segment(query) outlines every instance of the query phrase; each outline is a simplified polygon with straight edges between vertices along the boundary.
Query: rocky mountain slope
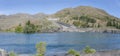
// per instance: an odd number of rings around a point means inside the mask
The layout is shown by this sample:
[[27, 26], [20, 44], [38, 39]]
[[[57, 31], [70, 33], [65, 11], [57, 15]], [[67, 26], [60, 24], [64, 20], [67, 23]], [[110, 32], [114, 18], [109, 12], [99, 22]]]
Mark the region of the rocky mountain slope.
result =
[[[29, 20], [34, 21], [38, 21], [36, 20], [42, 19], [46, 17], [47, 16], [43, 14], [33, 15], [22, 13], [17, 13], [19, 14], [7, 15], [0, 15], [0, 29], [8, 29], [15, 26], [19, 25], [20, 23], [23, 24], [27, 21]], [[43, 15], [44, 15], [44, 16], [43, 17]]]
[[92, 7], [88, 6], [77, 6], [79, 7], [71, 8], [66, 8], [62, 10], [57, 12], [57, 13], [54, 14], [54, 17], [56, 17], [60, 18], [60, 21], [68, 24], [74, 25], [80, 28], [94, 28], [104, 27], [108, 27], [112, 28], [110, 27], [116, 28], [120, 28], [120, 19], [118, 19], [118, 18], [111, 15], [104, 11], [104, 10]]
[[[31, 23], [36, 25], [40, 27], [37, 28], [42, 29], [39, 31], [44, 32], [50, 31], [50, 32], [54, 31], [58, 31], [64, 27], [67, 28], [65, 29], [69, 28], [70, 29], [73, 31], [74, 31], [73, 29], [75, 29], [77, 32], [79, 29], [80, 28], [99, 28], [110, 29], [108, 28], [112, 29], [110, 28], [115, 29], [120, 29], [120, 19], [111, 15], [104, 11], [104, 10], [88, 6], [77, 6], [79, 7], [71, 8], [66, 8], [55, 13], [56, 14], [48, 15], [41, 13], [36, 14], [32, 15], [24, 13], [19, 13], [11, 15], [0, 15], [0, 30], [12, 30], [10, 29], [14, 30], [20, 23], [23, 26], [25, 26], [25, 24], [29, 19], [31, 22]], [[70, 25], [70, 27], [66, 27], [65, 25]], [[54, 18], [56, 20], [57, 18], [57, 21], [54, 21]], [[70, 28], [71, 27], [72, 27], [74, 28]], [[52, 18], [53, 20], [51, 20]], [[63, 26], [63, 27], [62, 27], [60, 26]]]

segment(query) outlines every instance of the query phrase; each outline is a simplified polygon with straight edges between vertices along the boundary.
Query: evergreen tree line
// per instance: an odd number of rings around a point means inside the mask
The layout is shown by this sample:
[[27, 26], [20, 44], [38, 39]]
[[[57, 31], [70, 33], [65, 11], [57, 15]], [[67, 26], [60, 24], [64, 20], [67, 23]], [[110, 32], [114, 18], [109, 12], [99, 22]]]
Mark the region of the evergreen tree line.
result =
[[15, 32], [22, 33], [20, 32], [27, 33], [35, 33], [37, 30], [37, 26], [31, 23], [29, 19], [28, 23], [27, 21], [24, 27], [21, 26], [21, 24], [18, 24], [20, 25], [15, 28]]
[[77, 17], [79, 16], [76, 16], [72, 17], [73, 19], [78, 20], [89, 23], [96, 23], [96, 20], [91, 18], [87, 16], [83, 16]]
[[74, 21], [73, 24], [74, 25], [78, 27], [84, 27], [82, 28], [92, 27], [100, 27], [100, 24], [99, 24], [96, 26], [95, 26], [96, 20], [91, 18], [87, 16], [74, 16], [71, 18], [78, 21]]
[[108, 21], [107, 24], [107, 26], [116, 27], [114, 28], [120, 29], [120, 23], [115, 21]]

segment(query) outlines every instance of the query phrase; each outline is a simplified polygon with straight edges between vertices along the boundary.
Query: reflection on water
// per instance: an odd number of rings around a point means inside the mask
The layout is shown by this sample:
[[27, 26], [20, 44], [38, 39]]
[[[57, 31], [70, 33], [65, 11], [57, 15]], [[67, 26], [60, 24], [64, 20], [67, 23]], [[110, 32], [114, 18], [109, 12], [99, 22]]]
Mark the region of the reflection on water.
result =
[[120, 49], [120, 34], [116, 34], [104, 33], [81, 33], [75, 32], [73, 33], [42, 33], [30, 34], [14, 33], [0, 33], [0, 48], [2, 48], [8, 51], [12, 51], [12, 50], [18, 53], [35, 53], [35, 49], [36, 51], [35, 47], [36, 43], [40, 42], [42, 41], [47, 42], [47, 50], [48, 54], [50, 52], [59, 52], [63, 51], [61, 52], [67, 51], [67, 50], [72, 48], [78, 50], [82, 50], [86, 45], [90, 45], [93, 48], [97, 49], [98, 51], [103, 50], [109, 50], [116, 49]]

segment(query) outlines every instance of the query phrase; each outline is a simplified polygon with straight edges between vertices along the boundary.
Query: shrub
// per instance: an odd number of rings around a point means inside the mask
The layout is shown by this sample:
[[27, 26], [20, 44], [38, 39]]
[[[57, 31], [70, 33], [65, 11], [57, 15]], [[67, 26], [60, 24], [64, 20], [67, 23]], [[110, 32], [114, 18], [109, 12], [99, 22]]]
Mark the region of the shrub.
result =
[[87, 22], [94, 23], [96, 23], [96, 20], [91, 18], [87, 16], [82, 16], [81, 15], [80, 20]]
[[120, 23], [118, 22], [112, 21], [108, 21], [107, 24], [107, 26], [116, 27], [114, 28], [120, 29]]
[[9, 53], [9, 56], [17, 56], [17, 54], [12, 51], [12, 52]]
[[35, 33], [37, 29], [36, 30], [36, 26], [29, 21], [28, 22], [27, 21], [23, 31], [25, 33]]
[[81, 23], [78, 21], [74, 21], [73, 24], [78, 27], [78, 25], [79, 27]]
[[80, 56], [80, 53], [78, 52], [76, 52], [75, 56]]
[[80, 53], [73, 49], [71, 49], [68, 51], [68, 55], [69, 54], [76, 56], [80, 56]]
[[41, 42], [37, 44], [36, 43], [37, 55], [38, 56], [44, 56], [44, 55], [46, 51], [46, 43], [45, 42]]
[[73, 49], [71, 49], [68, 51], [68, 55], [69, 54], [75, 55], [76, 53], [77, 52]]
[[23, 32], [23, 26], [22, 28], [21, 24], [18, 24], [20, 25], [15, 28], [15, 32], [19, 33]]
[[94, 49], [90, 48], [90, 46], [86, 46], [84, 50], [85, 53], [87, 54], [91, 53], [95, 53], [97, 51]]

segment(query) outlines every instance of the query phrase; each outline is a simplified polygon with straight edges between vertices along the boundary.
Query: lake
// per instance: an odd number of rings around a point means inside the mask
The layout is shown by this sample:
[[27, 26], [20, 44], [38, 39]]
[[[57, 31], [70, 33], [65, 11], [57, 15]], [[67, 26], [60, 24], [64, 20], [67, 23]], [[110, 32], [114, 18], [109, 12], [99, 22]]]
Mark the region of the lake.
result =
[[46, 42], [47, 44], [47, 53], [62, 52], [64, 52], [70, 49], [74, 49], [80, 51], [81, 49], [82, 51], [84, 47], [88, 45], [91, 46], [91, 47], [96, 49], [97, 51], [112, 50], [120, 49], [120, 34], [104, 33], [94, 33], [86, 32], [82, 33], [78, 32], [65, 32], [61, 33], [39, 33], [31, 34], [15, 33], [0, 33], [0, 48], [2, 48], [8, 51], [15, 51], [16, 53], [23, 54], [28, 54], [33, 53], [33, 55], [36, 51], [35, 47], [36, 43], [42, 42]]

